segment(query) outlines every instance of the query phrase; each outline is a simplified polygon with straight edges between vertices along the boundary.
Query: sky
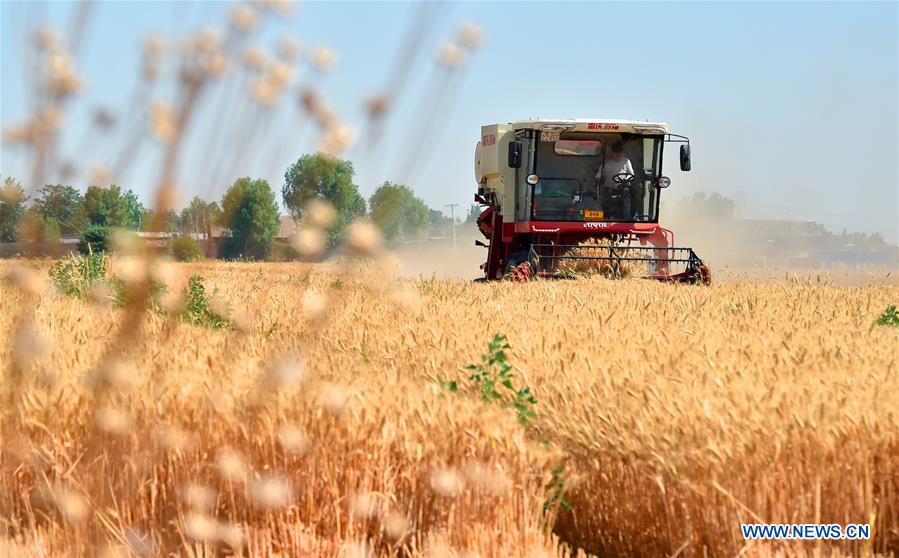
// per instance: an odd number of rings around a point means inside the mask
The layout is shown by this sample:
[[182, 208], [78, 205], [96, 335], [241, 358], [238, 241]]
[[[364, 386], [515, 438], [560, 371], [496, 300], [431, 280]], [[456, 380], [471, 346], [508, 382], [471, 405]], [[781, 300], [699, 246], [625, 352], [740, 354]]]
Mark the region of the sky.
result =
[[[339, 57], [330, 71], [317, 71], [302, 61], [276, 109], [228, 110], [230, 95], [246, 95], [247, 85], [227, 75], [204, 91], [179, 160], [177, 179], [184, 201], [195, 194], [219, 200], [237, 174], [266, 178], [279, 193], [287, 164], [316, 149], [316, 129], [296, 106], [297, 90], [312, 85], [358, 139], [343, 156], [354, 162], [357, 183], [366, 198], [385, 180], [407, 184], [434, 209], [466, 212], [476, 187], [472, 160], [481, 125], [538, 117], [616, 118], [667, 122], [672, 132], [691, 137], [693, 171], [681, 173], [674, 158], [667, 158], [664, 170], [673, 184], [663, 195], [662, 223], [679, 198], [699, 191], [719, 192], [734, 199], [740, 218], [815, 220], [833, 230], [880, 232], [893, 244], [899, 237], [899, 3], [674, 2], [654, 3], [465, 2], [422, 5], [404, 2], [308, 2], [294, 6], [287, 17], [267, 15], [247, 42], [274, 54], [282, 37], [291, 36], [307, 51], [324, 44]], [[83, 171], [69, 182], [83, 188], [89, 181], [87, 168], [114, 165], [133, 130], [145, 131], [149, 117], [129, 103], [139, 82], [143, 40], [154, 33], [173, 46], [207, 26], [225, 32], [234, 2], [103, 2], [93, 3], [74, 66], [85, 81], [83, 89], [66, 104], [58, 157]], [[27, 40], [35, 28], [51, 27], [66, 35], [79, 2], [2, 2], [1, 17], [0, 125], [5, 129], [29, 119]], [[126, 175], [113, 179], [148, 202], [159, 179], [163, 145], [148, 136], [136, 150]], [[481, 45], [467, 53], [461, 67], [451, 72], [435, 63], [435, 54], [466, 23], [475, 23], [485, 32]], [[398, 64], [404, 77], [394, 104], [378, 127], [369, 122], [364, 102], [389, 86]], [[26, 181], [31, 168], [20, 146], [3, 143], [0, 171]], [[163, 77], [150, 96], [153, 101], [174, 102], [175, 45], [164, 54]], [[92, 112], [102, 106], [119, 115], [116, 133], [107, 137], [91, 132]], [[250, 130], [231, 136], [236, 149], [223, 163], [215, 150], [225, 129]], [[402, 47], [412, 27], [422, 28], [422, 38], [416, 50]]]

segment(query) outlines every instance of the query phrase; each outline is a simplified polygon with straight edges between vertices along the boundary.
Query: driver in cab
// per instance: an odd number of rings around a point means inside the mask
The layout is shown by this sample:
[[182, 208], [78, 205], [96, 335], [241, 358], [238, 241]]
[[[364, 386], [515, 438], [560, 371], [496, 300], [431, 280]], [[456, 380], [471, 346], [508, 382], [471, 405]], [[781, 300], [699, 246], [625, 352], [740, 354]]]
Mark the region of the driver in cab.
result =
[[619, 175], [629, 175], [633, 180], [634, 174], [634, 170], [631, 162], [623, 153], [623, 145], [621, 141], [616, 141], [611, 146], [611, 155], [604, 162], [597, 171], [595, 177], [600, 187], [602, 192], [617, 196], [621, 194], [622, 202], [622, 212], [626, 219], [630, 217], [630, 194], [626, 183], [617, 183], [613, 178]]

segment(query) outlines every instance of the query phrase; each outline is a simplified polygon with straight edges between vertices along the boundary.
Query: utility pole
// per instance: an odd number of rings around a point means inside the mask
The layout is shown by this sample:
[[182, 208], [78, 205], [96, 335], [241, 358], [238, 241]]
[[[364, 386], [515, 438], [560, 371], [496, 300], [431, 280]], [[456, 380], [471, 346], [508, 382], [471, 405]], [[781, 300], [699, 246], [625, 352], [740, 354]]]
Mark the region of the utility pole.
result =
[[445, 206], [449, 207], [451, 211], [452, 233], [453, 237], [453, 245], [454, 251], [456, 248], [456, 225], [454, 215], [454, 208], [458, 206], [458, 203], [452, 203]]

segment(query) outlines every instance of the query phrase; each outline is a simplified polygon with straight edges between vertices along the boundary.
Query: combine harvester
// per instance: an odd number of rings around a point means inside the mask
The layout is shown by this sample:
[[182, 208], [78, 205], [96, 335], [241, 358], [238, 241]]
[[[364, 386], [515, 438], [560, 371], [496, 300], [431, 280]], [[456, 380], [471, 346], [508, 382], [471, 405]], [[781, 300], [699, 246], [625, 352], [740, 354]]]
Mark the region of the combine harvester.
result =
[[691, 165], [689, 138], [668, 133], [667, 124], [617, 120], [560, 119], [556, 120], [531, 120], [483, 126], [475, 157], [475, 176], [479, 184], [475, 200], [484, 208], [478, 219], [478, 227], [489, 243], [475, 242], [488, 249], [487, 261], [481, 265], [486, 280], [571, 276], [568, 270], [580, 264], [596, 265], [618, 277], [621, 269], [646, 266], [644, 276], [658, 280], [709, 284], [711, 277], [709, 269], [691, 248], [675, 247], [673, 232], [658, 225], [660, 194], [672, 181], [661, 173], [666, 144], [680, 143], [680, 169], [689, 172]]

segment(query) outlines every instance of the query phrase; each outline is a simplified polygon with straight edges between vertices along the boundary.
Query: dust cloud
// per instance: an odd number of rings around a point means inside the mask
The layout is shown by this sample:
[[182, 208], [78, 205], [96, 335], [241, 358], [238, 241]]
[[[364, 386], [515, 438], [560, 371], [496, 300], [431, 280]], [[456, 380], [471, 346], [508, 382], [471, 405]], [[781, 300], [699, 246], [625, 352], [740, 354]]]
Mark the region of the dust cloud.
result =
[[[713, 282], [794, 283], [858, 285], [899, 285], [899, 248], [885, 244], [869, 243], [861, 246], [856, 238], [840, 238], [812, 221], [766, 220], [683, 216], [675, 214], [659, 224], [674, 232], [674, 246], [689, 247], [712, 269]], [[432, 239], [426, 244], [394, 247], [393, 251], [399, 263], [398, 272], [402, 277], [415, 279], [419, 277], [460, 280], [472, 280], [484, 276], [480, 266], [486, 260], [487, 250], [474, 244], [475, 240], [486, 241], [474, 227], [462, 225], [457, 228], [457, 238], [455, 244], [451, 238]]]
[[[722, 223], [720, 227], [702, 223], [691, 224], [683, 222], [670, 226], [675, 233], [675, 245], [690, 247], [711, 267], [714, 283], [795, 283], [853, 285], [899, 285], [899, 270], [889, 266], [847, 267], [828, 267], [808, 265], [791, 265], [788, 260], [773, 257], [766, 240], [740, 238], [739, 234]], [[400, 276], [408, 279], [431, 278], [469, 281], [484, 276], [479, 266], [486, 260], [487, 250], [474, 245], [475, 236], [459, 235], [455, 247], [451, 239], [435, 241], [422, 245], [411, 245], [394, 248], [393, 252], [399, 263], [397, 270]]]
[[475, 246], [473, 237], [458, 238], [455, 247], [452, 240], [432, 242], [425, 245], [398, 247], [393, 252], [400, 262], [399, 271], [402, 276], [407, 278], [430, 277], [445, 279], [471, 280], [483, 276], [483, 271], [478, 267], [486, 260], [487, 250], [482, 247]]

